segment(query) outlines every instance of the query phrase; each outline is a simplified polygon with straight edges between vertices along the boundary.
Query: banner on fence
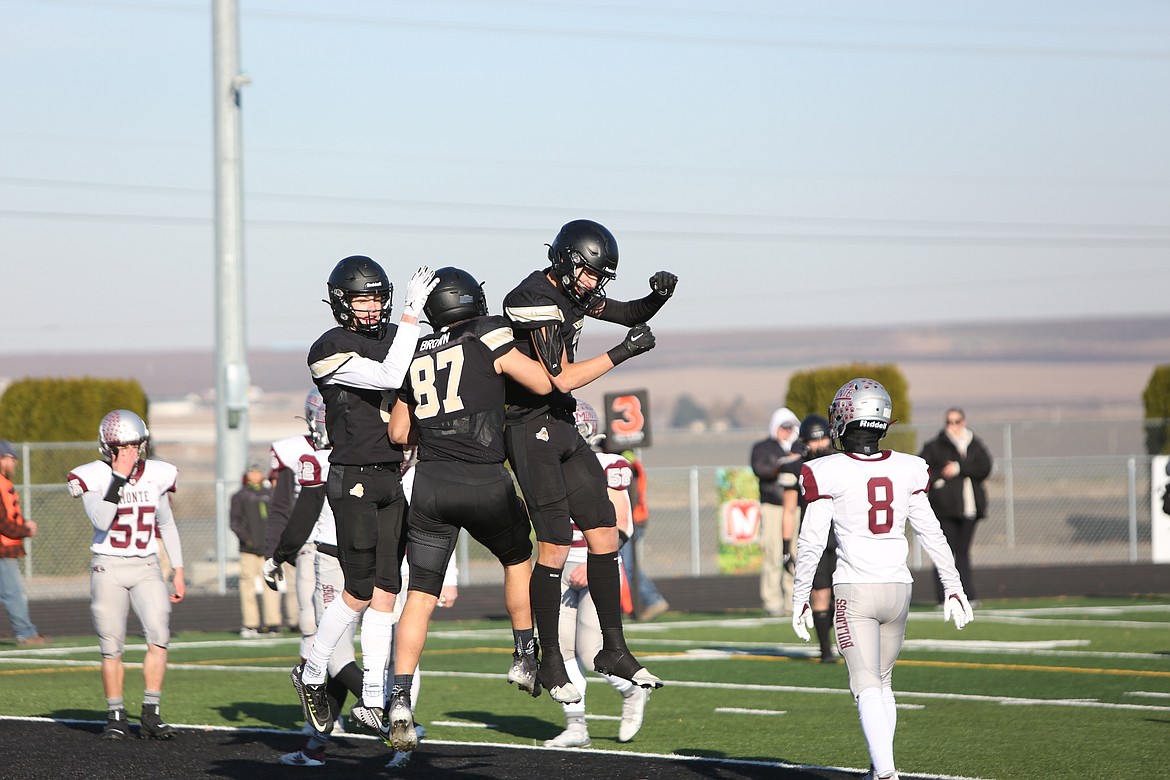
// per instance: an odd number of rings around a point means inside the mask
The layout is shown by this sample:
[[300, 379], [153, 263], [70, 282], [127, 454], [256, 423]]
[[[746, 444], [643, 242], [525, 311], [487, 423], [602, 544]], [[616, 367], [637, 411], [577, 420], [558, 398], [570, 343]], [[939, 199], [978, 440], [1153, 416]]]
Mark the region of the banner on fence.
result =
[[1170, 563], [1170, 515], [1165, 510], [1165, 495], [1170, 489], [1170, 456], [1161, 455], [1151, 458], [1151, 535], [1152, 563]]
[[718, 468], [716, 472], [718, 501], [719, 567], [721, 573], [726, 574], [756, 573], [760, 571], [762, 557], [758, 542], [760, 526], [760, 509], [758, 497], [758, 480], [749, 468]]

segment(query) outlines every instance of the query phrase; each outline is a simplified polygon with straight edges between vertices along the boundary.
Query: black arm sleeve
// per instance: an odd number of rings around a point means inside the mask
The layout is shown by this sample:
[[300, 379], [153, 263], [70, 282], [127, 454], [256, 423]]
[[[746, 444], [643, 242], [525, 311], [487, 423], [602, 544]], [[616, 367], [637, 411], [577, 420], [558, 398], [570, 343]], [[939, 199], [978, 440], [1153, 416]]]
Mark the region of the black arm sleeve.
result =
[[285, 467], [278, 470], [271, 500], [269, 506], [264, 549], [268, 551], [270, 558], [274, 554], [282, 534], [289, 521], [296, 498], [295, 477], [292, 469]]
[[641, 299], [625, 302], [606, 298], [603, 308], [594, 316], [600, 320], [612, 322], [630, 327], [648, 322], [662, 307], [669, 298], [652, 291], [650, 294]]
[[324, 505], [325, 497], [325, 490], [323, 486], [303, 487], [293, 507], [291, 516], [271, 557], [278, 563], [295, 561], [297, 552], [308, 539]]

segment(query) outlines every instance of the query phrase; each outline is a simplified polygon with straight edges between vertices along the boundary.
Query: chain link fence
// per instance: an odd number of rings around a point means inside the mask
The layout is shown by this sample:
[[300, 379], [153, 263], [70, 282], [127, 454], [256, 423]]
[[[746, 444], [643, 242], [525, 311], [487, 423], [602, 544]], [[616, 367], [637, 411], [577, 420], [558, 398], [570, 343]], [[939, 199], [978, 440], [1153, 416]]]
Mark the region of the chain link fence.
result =
[[[992, 450], [996, 466], [988, 482], [989, 516], [979, 524], [972, 556], [976, 567], [1149, 562], [1151, 558], [1152, 494], [1160, 496], [1167, 478], [1151, 474], [1151, 457], [1146, 455], [1143, 421], [1004, 423], [973, 427]], [[716, 433], [668, 432], [656, 435], [654, 452], [646, 451], [650, 519], [640, 552], [640, 564], [653, 577], [718, 576], [720, 507], [716, 475], [720, 468], [745, 468], [752, 441], [763, 437], [748, 430]], [[14, 479], [28, 517], [38, 523], [38, 536], [25, 541], [28, 555], [23, 561], [30, 598], [75, 598], [88, 596], [89, 543], [93, 532], [79, 501], [69, 497], [64, 480], [71, 469], [96, 457], [96, 443], [41, 444], [17, 444], [22, 456]], [[171, 499], [183, 544], [188, 590], [192, 593], [233, 593], [238, 587], [238, 547], [228, 527], [227, 507], [240, 482], [221, 484], [214, 479], [215, 444], [158, 441], [153, 455], [179, 467], [178, 491]], [[457, 552], [461, 584], [502, 584], [502, 568], [485, 550], [464, 536]], [[904, 426], [917, 448], [938, 430], [929, 426]], [[917, 569], [930, 563], [915, 544], [910, 565]], [[250, 447], [252, 458], [266, 452], [266, 442]], [[658, 463], [686, 463], [689, 458], [695, 465], [654, 465]]]

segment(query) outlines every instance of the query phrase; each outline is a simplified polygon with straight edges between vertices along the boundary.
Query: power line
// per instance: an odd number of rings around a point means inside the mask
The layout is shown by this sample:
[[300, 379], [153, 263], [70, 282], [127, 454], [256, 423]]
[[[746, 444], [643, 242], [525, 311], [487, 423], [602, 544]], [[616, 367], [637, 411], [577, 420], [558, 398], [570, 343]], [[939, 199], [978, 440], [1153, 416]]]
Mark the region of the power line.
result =
[[[816, 243], [886, 245], [1089, 248], [1170, 248], [1170, 235], [982, 235], [971, 233], [940, 233], [924, 234], [861, 232], [806, 232], [758, 229], [728, 230], [706, 229], [635, 229], [623, 230], [624, 235], [655, 239], [660, 241], [689, 240], [732, 242]], [[327, 220], [250, 218], [245, 221], [252, 229], [306, 230], [340, 229], [350, 231], [439, 233], [443, 235], [460, 234], [530, 235], [536, 228], [489, 225], [404, 223]], [[119, 224], [167, 225], [187, 227], [212, 227], [212, 217], [198, 217], [0, 209], [0, 218], [48, 221], [74, 221]]]
[[[697, 219], [749, 224], [763, 222], [776, 225], [879, 228], [987, 233], [1057, 232], [1072, 235], [1092, 235], [1100, 233], [1139, 234], [1131, 237], [1159, 236], [1170, 231], [1170, 224], [1055, 223], [1051, 222], [1004, 222], [977, 220], [938, 220], [775, 215], [756, 213], [682, 212], [655, 210], [620, 210], [626, 218], [678, 220], [690, 223]], [[251, 202], [276, 202], [336, 205], [385, 208], [389, 207], [439, 211], [478, 211], [493, 214], [562, 214], [569, 210], [566, 206], [437, 201], [360, 196], [344, 196], [250, 191], [246, 194]], [[162, 194], [206, 198], [211, 195], [210, 189], [192, 187], [0, 176], [0, 185], [73, 189], [85, 191], [113, 191], [155, 195]], [[54, 214], [59, 212], [36, 212], [40, 214]]]
[[[1170, 61], [1170, 48], [1120, 49], [953, 42], [935, 43], [832, 40], [758, 35], [723, 35], [620, 30], [596, 27], [589, 32], [594, 40], [604, 37], [616, 41], [623, 40], [672, 44], [695, 43], [726, 46], [835, 51], [866, 51], [892, 53], [913, 53], [948, 56], [1030, 57], [1095, 60], [1100, 59]], [[252, 9], [241, 14], [247, 18], [366, 27], [387, 26], [399, 29], [416, 29], [554, 36], [581, 37], [582, 30], [580, 26], [571, 27], [507, 24], [411, 18], [262, 9]], [[52, 0], [55, 4], [94, 8], [208, 15], [204, 6], [97, 0], [88, 3], [74, 0]], [[942, 22], [934, 22], [947, 29], [970, 30], [978, 22], [960, 27]], [[915, 25], [893, 20], [879, 20], [886, 26]], [[1002, 28], [992, 25], [997, 32], [1019, 29], [1010, 25]], [[841, 23], [840, 19], [825, 19], [824, 22]], [[1153, 28], [1154, 35], [1166, 34]], [[860, 25], [866, 20], [852, 20]]]

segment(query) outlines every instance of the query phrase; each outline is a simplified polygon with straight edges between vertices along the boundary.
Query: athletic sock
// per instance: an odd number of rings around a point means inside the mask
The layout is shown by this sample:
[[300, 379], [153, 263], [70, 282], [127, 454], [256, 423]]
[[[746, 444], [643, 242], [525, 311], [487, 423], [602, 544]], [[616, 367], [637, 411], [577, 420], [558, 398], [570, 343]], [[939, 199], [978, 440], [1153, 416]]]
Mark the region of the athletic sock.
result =
[[362, 693], [363, 704], [369, 707], [384, 707], [386, 699], [384, 686], [395, 620], [394, 612], [383, 612], [369, 607], [362, 618], [361, 646], [364, 671]]
[[513, 634], [515, 651], [523, 655], [531, 655], [535, 652], [534, 628], [517, 630], [513, 629]]
[[543, 653], [547, 656], [551, 653], [560, 654], [559, 645], [559, 619], [562, 569], [556, 569], [537, 562], [533, 569], [530, 585], [530, 598], [535, 628], [540, 638]]
[[627, 651], [622, 625], [620, 599], [620, 574], [618, 566], [618, 553], [614, 552], [602, 554], [588, 553], [586, 562], [589, 590], [595, 606], [603, 639], [603, 648]]
[[305, 683], [317, 685], [324, 683], [329, 661], [338, 643], [348, 627], [360, 618], [361, 613], [353, 610], [345, 604], [344, 599], [336, 598], [324, 613], [320, 621], [313, 647], [305, 663], [302, 678]]
[[823, 611], [814, 611], [813, 615], [814, 629], [817, 635], [820, 647], [822, 657], [829, 657], [832, 652], [832, 617], [830, 611], [825, 610]]
[[161, 698], [161, 691], [144, 691], [143, 698], [143, 705], [159, 705]]

